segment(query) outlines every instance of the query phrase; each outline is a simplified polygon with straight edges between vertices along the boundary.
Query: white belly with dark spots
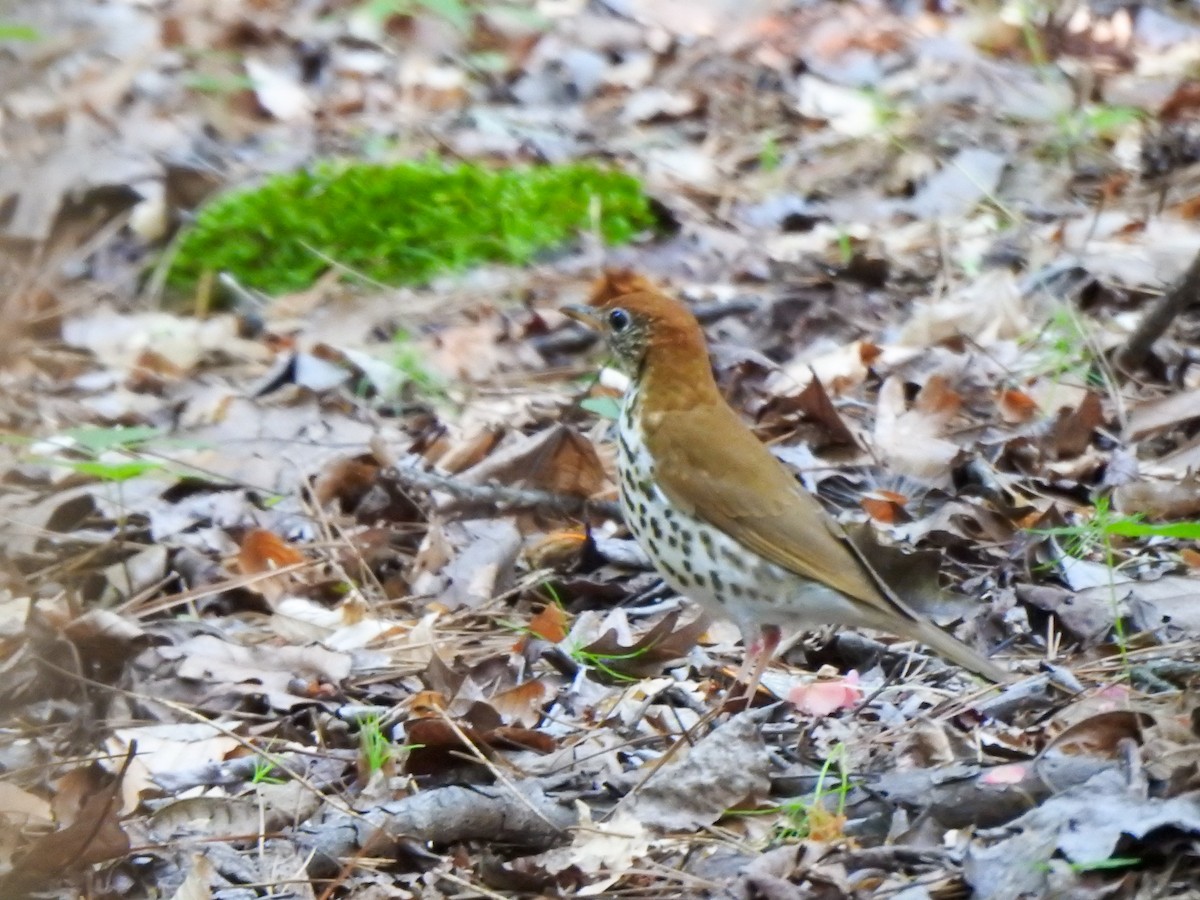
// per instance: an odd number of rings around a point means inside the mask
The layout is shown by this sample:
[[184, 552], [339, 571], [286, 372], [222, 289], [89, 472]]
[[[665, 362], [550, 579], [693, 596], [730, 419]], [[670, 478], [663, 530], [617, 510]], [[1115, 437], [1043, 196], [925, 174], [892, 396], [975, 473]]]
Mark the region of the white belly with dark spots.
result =
[[666, 582], [677, 592], [702, 605], [712, 616], [733, 620], [747, 637], [755, 634], [761, 625], [777, 625], [786, 630], [797, 630], [819, 624], [867, 625], [857, 616], [858, 604], [828, 586], [804, 578], [752, 553], [716, 527], [670, 505], [654, 479], [654, 462], [635, 432], [628, 397], [618, 425], [619, 493], [626, 524]]

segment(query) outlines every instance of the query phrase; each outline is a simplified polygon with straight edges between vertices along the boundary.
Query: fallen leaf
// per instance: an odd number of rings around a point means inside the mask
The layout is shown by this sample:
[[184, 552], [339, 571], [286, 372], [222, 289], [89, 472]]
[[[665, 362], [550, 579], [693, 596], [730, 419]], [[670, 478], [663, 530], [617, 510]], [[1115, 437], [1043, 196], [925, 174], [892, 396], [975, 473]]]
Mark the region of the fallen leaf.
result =
[[863, 693], [857, 672], [851, 671], [846, 677], [829, 680], [817, 680], [798, 685], [789, 690], [786, 698], [799, 712], [817, 717], [825, 717], [839, 710], [851, 708], [861, 701]]
[[754, 797], [765, 797], [769, 789], [768, 759], [759, 724], [752, 714], [742, 714], [734, 717], [666, 764], [656, 769], [639, 791], [628, 797], [621, 807], [643, 824], [667, 830], [691, 830], [712, 825], [736, 804]]
[[246, 574], [256, 574], [273, 571], [307, 562], [307, 558], [302, 552], [288, 544], [272, 532], [260, 529], [252, 529], [246, 533], [239, 548], [238, 563], [240, 571]]
[[602, 678], [605, 674], [635, 678], [647, 677], [659, 674], [666, 665], [683, 658], [708, 628], [708, 618], [703, 615], [675, 631], [675, 627], [681, 613], [678, 609], [665, 616], [648, 632], [632, 644], [622, 644], [617, 629], [611, 628], [597, 639], [579, 649], [576, 653], [585, 660], [594, 663], [598, 669], [597, 676]]
[[1000, 392], [997, 402], [1001, 417], [1004, 422], [1011, 424], [1016, 424], [1030, 421], [1037, 416], [1039, 409], [1037, 402], [1027, 394], [1015, 389], [1007, 389]]
[[546, 605], [530, 622], [528, 626], [529, 632], [535, 636], [553, 643], [557, 643], [563, 640], [567, 635], [566, 620], [566, 614], [560, 606], [551, 603]]
[[1050, 442], [1053, 451], [1057, 459], [1067, 459], [1079, 456], [1090, 446], [1095, 430], [1105, 421], [1100, 396], [1089, 391], [1077, 409], [1060, 411], [1051, 433]]

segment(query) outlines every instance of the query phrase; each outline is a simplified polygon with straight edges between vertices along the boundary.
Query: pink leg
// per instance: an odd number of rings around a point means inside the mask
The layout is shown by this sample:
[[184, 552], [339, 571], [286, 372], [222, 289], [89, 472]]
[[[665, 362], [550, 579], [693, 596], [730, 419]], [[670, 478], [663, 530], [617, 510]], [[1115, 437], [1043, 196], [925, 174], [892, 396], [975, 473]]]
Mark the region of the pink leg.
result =
[[749, 704], [756, 692], [763, 675], [780, 643], [781, 631], [777, 626], [765, 625], [760, 628], [760, 637], [749, 644], [746, 650], [746, 658], [737, 678], [738, 683], [749, 674], [749, 679], [741, 696]]

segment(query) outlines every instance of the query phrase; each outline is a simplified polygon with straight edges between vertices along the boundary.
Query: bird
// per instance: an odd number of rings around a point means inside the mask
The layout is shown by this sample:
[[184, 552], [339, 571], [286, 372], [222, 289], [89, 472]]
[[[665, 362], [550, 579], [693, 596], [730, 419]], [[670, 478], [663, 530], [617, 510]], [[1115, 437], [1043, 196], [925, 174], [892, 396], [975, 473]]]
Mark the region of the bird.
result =
[[838, 523], [758, 438], [720, 393], [714, 377], [705, 336], [697, 319], [683, 303], [663, 293], [644, 277], [629, 271], [608, 271], [594, 285], [587, 305], [563, 306], [563, 313], [600, 332], [619, 367], [629, 377], [616, 425], [618, 493], [627, 528], [669, 586], [716, 618], [731, 619], [740, 629], [748, 655], [735, 684], [752, 671], [744, 693], [748, 702], [783, 637], [824, 625], [873, 629], [918, 641], [952, 662], [994, 683], [1006, 681], [1006, 671], [908, 606], [887, 587], [849, 541]]

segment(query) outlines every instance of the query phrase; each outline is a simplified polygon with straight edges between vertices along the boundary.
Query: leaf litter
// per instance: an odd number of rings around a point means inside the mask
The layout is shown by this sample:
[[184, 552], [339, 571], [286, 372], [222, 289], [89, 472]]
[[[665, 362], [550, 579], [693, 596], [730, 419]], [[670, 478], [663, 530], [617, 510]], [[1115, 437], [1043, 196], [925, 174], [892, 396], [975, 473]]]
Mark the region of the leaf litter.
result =
[[[1184, 289], [1199, 243], [1195, 212], [1197, 22], [1177, 5], [901, 9], [876, 2], [803, 4], [354, 4], [68, 3], [15, 2], [1, 25], [0, 132], [10, 163], [0, 180], [6, 346], [0, 350], [4, 542], [0, 550], [0, 667], [8, 686], [0, 735], [0, 882], [4, 896], [822, 896], [1186, 896], [1198, 875], [1194, 685], [1200, 675], [1197, 315], [1185, 303], [1131, 370], [1120, 356], [1161, 295]], [[997, 649], [1014, 681], [986, 691], [912, 646], [853, 632], [803, 634], [768, 673], [754, 709], [734, 714], [726, 701], [742, 651], [728, 623], [706, 621], [664, 589], [620, 525], [608, 422], [619, 386], [586, 336], [553, 309], [581, 298], [602, 267], [628, 268], [686, 298], [706, 325], [722, 390], [914, 602], [962, 637]], [[505, 163], [610, 160], [642, 178], [674, 233], [605, 252], [593, 237], [523, 268], [488, 267], [392, 289], [336, 265], [313, 286], [270, 299], [233, 284], [233, 311], [213, 313], [201, 289], [188, 315], [155, 302], [175, 235], [211, 193], [337, 156], [386, 162], [456, 155]]]

